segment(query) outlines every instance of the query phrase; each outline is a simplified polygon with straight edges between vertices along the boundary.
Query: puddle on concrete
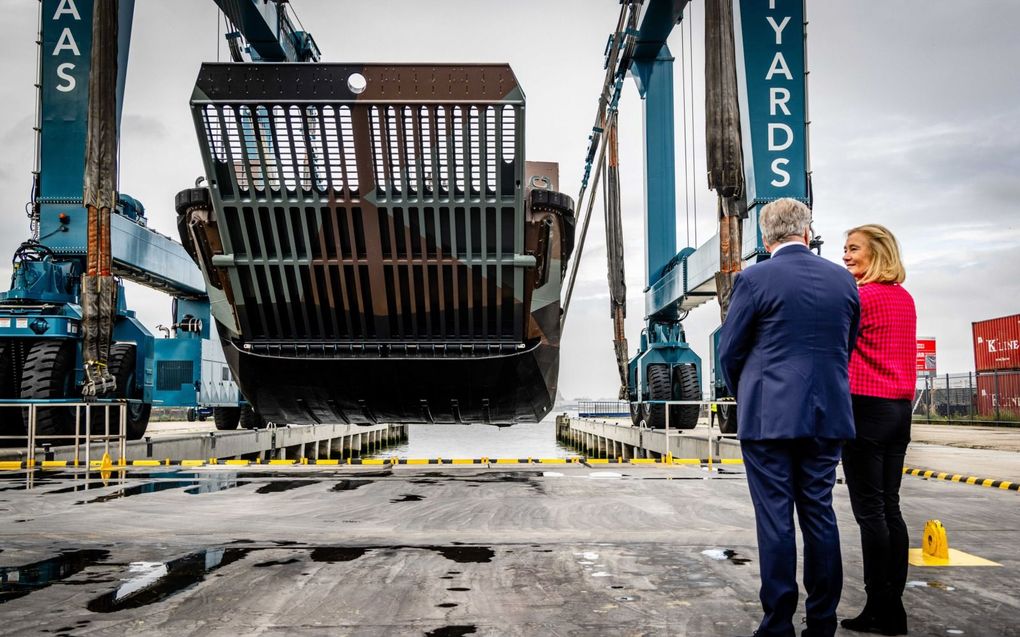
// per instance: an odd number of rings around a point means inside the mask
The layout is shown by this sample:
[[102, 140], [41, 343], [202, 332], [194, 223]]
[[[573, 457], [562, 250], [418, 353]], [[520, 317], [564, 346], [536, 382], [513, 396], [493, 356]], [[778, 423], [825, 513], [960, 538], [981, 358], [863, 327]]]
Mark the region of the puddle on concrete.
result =
[[229, 548], [204, 550], [167, 562], [133, 562], [129, 568], [130, 578], [114, 590], [88, 602], [87, 609], [92, 612], [105, 613], [140, 607], [163, 600], [181, 591], [192, 587], [203, 581], [208, 573], [241, 559], [249, 553], [251, 549]]
[[444, 557], [455, 562], [462, 563], [486, 563], [490, 562], [494, 556], [494, 551], [489, 547], [459, 545], [446, 547], [442, 546], [437, 546], [419, 547], [426, 549], [435, 551], [439, 553]]
[[906, 582], [906, 588], [931, 588], [948, 591], [956, 591], [955, 587], [947, 585], [939, 581], [931, 580], [933, 581], [921, 581], [915, 580]]
[[137, 485], [120, 489], [111, 493], [88, 500], [82, 500], [75, 502], [75, 505], [80, 505], [92, 503], [102, 503], [137, 495], [184, 488], [194, 486], [194, 483], [190, 481], [162, 481]]
[[104, 550], [77, 550], [64, 552], [56, 557], [18, 567], [0, 567], [0, 604], [21, 597], [78, 573], [90, 566], [103, 561], [109, 556], [109, 552]]
[[312, 550], [310, 557], [314, 562], [325, 562], [330, 563], [352, 561], [362, 557], [371, 547], [320, 547]]
[[401, 494], [401, 497], [396, 499], [391, 499], [389, 503], [415, 502], [423, 500], [426, 496], [411, 494]]
[[736, 565], [744, 565], [750, 563], [751, 560], [748, 558], [738, 557], [739, 554], [733, 550], [729, 549], [707, 549], [700, 553], [712, 559], [720, 561], [727, 560]]
[[284, 560], [273, 560], [262, 562], [257, 563], [252, 566], [259, 568], [263, 568], [273, 566], [277, 566], [298, 563], [302, 561], [297, 558], [292, 558]]
[[476, 625], [448, 625], [425, 633], [425, 637], [462, 637], [466, 635], [476, 634]]
[[261, 494], [265, 494], [282, 492], [319, 483], [318, 481], [306, 480], [289, 480], [287, 481], [275, 481], [264, 484], [257, 489], [254, 493]]
[[331, 489], [332, 492], [338, 492], [354, 490], [362, 486], [373, 483], [373, 480], [350, 479], [348, 480], [342, 480], [336, 484]]
[[436, 607], [441, 608], [453, 608], [458, 606], [460, 604], [454, 603], [441, 603], [436, 605]]

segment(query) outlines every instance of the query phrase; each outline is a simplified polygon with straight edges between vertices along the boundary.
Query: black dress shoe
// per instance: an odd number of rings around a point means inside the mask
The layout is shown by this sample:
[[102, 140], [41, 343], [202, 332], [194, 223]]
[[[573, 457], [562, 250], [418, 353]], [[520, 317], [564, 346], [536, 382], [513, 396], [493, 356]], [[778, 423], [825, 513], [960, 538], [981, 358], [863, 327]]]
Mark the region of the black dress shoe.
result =
[[894, 618], [885, 614], [878, 616], [862, 613], [854, 618], [840, 620], [840, 625], [844, 628], [852, 631], [885, 635], [889, 636], [908, 635], [905, 613], [901, 618]]

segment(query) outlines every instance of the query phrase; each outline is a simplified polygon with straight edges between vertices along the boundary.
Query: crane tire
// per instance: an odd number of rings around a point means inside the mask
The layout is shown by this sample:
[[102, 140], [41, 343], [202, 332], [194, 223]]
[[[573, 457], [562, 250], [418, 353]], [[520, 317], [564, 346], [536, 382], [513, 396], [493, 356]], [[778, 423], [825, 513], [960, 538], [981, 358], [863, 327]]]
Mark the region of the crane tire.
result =
[[225, 431], [237, 429], [241, 416], [241, 407], [213, 407], [213, 417], [216, 429]]
[[[22, 399], [35, 399], [39, 400], [69, 398], [74, 394], [74, 367], [75, 347], [71, 341], [49, 339], [36, 341], [29, 349], [22, 372], [20, 387]], [[75, 416], [73, 408], [62, 406], [40, 407], [36, 410], [36, 436], [57, 435], [73, 435], [75, 427]], [[28, 409], [24, 409], [22, 413], [25, 428], [29, 425]]]

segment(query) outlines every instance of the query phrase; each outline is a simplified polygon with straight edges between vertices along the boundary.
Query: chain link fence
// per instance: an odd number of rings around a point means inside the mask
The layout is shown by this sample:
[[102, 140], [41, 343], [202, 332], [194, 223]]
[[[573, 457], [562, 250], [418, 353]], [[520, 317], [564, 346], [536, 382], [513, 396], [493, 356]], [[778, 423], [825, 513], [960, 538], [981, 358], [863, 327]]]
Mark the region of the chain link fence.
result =
[[988, 423], [1014, 423], [1020, 425], [1020, 370], [1007, 370], [976, 373], [945, 374], [918, 378], [913, 405], [914, 419], [964, 421]]

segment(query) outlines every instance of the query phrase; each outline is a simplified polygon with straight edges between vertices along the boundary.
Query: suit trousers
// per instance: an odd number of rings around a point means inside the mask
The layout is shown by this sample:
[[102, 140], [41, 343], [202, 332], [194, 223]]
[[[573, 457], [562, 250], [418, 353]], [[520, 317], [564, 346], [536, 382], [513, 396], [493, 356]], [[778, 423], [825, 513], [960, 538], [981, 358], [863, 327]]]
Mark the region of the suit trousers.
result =
[[793, 617], [798, 605], [799, 591], [796, 578], [797, 551], [793, 515], [796, 510], [804, 545], [804, 585], [808, 595], [806, 601], [807, 635], [832, 636], [836, 629], [836, 612], [842, 589], [842, 569], [839, 534], [832, 504], [832, 490], [843, 441], [813, 438], [781, 440], [742, 440], [741, 445], [747, 479], [755, 514], [761, 578], [760, 598], [764, 614], [756, 635], [783, 637], [795, 635]]
[[890, 606], [898, 608], [905, 585], [908, 568], [909, 536], [899, 505], [899, 493], [906, 450], [910, 440], [911, 400], [897, 400], [854, 395], [852, 399], [858, 438], [848, 442], [843, 455], [843, 465], [853, 511], [861, 532], [865, 587], [870, 609], [876, 611]]

